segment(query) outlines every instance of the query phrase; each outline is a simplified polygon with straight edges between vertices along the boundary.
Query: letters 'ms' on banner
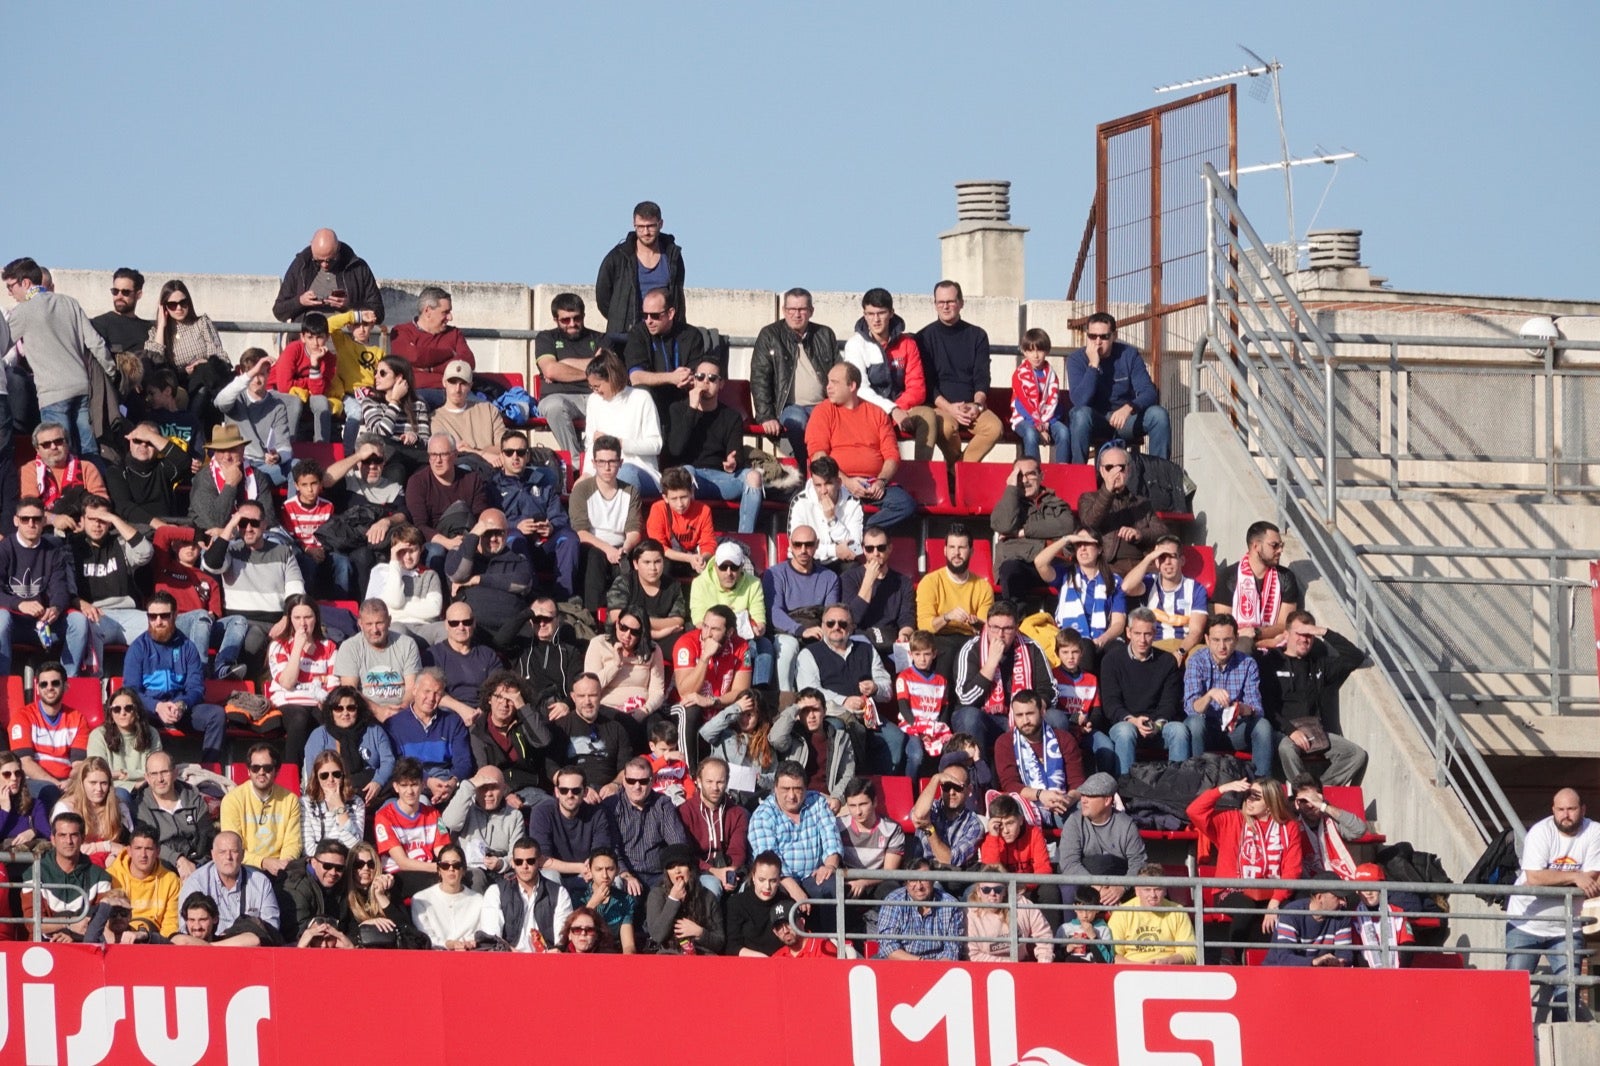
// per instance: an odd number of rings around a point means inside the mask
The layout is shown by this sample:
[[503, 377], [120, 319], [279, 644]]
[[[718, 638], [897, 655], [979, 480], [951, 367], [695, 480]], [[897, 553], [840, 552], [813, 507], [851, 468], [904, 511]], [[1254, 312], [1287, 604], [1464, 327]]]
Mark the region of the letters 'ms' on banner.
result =
[[[367, 1062], [378, 1048], [373, 1035], [403, 1022], [404, 1056], [413, 1061], [459, 1062], [503, 1057], [508, 1048], [504, 1018], [530, 1018], [526, 1053], [617, 1061], [648, 1049], [652, 1062], [706, 1062], [705, 1033], [663, 1021], [681, 1017], [683, 989], [701, 989], [715, 1006], [717, 1045], [773, 1066], [927, 1066], [1233, 1066], [1291, 1058], [1299, 1066], [1375, 1061], [1377, 1056], [1489, 1066], [1530, 1061], [1534, 1051], [1526, 974], [1431, 970], [1397, 971], [883, 963], [609, 956], [530, 956], [408, 952], [9, 945], [0, 948], [0, 1066], [91, 1066], [126, 1063], [247, 1066], [291, 1066], [314, 1054], [320, 1061]], [[1315, 1022], [1295, 1005], [1315, 1003]]]

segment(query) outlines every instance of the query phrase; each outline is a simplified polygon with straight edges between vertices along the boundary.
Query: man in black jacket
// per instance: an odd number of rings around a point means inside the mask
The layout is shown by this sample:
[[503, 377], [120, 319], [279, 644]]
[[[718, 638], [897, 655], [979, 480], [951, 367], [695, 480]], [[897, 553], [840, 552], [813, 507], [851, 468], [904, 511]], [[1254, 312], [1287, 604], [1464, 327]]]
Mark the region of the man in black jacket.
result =
[[1137, 747], [1161, 745], [1171, 762], [1181, 762], [1190, 757], [1190, 733], [1183, 723], [1182, 674], [1173, 656], [1154, 649], [1156, 618], [1149, 609], [1140, 607], [1129, 613], [1126, 642], [1112, 642], [1100, 665], [1101, 698], [1106, 718], [1112, 724], [1109, 735], [1115, 752], [1118, 776], [1127, 774], [1135, 762]]
[[692, 468], [695, 479], [695, 497], [704, 500], [740, 501], [738, 532], [754, 534], [763, 498], [763, 480], [760, 471], [747, 465], [743, 445], [744, 423], [741, 414], [719, 401], [723, 380], [722, 365], [712, 357], [702, 356], [693, 367], [686, 398], [672, 403], [663, 422], [665, 446], [661, 455], [662, 467], [681, 466]]
[[671, 404], [684, 398], [693, 383], [695, 368], [707, 353], [701, 332], [688, 324], [671, 302], [671, 292], [663, 287], [647, 291], [643, 299], [642, 320], [629, 329], [623, 355], [630, 386], [647, 388], [664, 423]]
[[[600, 266], [596, 282], [596, 303], [607, 319], [607, 343], [619, 347], [640, 317], [643, 296], [650, 288], [663, 287], [669, 289], [671, 305], [680, 321], [684, 316], [684, 259], [674, 237], [661, 231], [663, 214], [655, 202], [643, 201], [633, 208], [633, 230], [606, 255]], [[645, 285], [640, 285], [641, 278], [649, 279]]]
[[284, 872], [279, 890], [280, 926], [285, 943], [298, 943], [314, 920], [321, 919], [336, 933], [345, 916], [344, 876], [349, 854], [347, 847], [338, 840], [329, 838], [319, 842], [311, 858], [291, 864]]
[[[1338, 689], [1365, 658], [1365, 652], [1339, 634], [1319, 625], [1308, 611], [1296, 610], [1287, 616], [1284, 646], [1259, 653], [1262, 698], [1266, 715], [1284, 735], [1277, 748], [1286, 781], [1313, 775], [1324, 785], [1346, 785], [1358, 783], [1369, 759], [1365, 750], [1336, 733]], [[1308, 748], [1321, 746], [1317, 730], [1294, 726], [1297, 720], [1316, 719], [1327, 739], [1326, 762], [1307, 762]]]
[[520, 671], [529, 684], [530, 705], [546, 714], [555, 711], [570, 713], [572, 707], [568, 694], [583, 670], [584, 648], [570, 640], [570, 630], [562, 624], [554, 598], [543, 596], [533, 600], [530, 608], [533, 639], [519, 660]]
[[469, 739], [475, 764], [479, 767], [496, 767], [503, 773], [507, 782], [507, 805], [515, 809], [535, 807], [552, 799], [548, 774], [549, 762], [562, 758], [563, 752], [553, 748], [554, 735], [543, 713], [530, 706], [524, 684], [510, 671], [500, 670], [491, 674], [482, 685], [480, 704], [488, 712], [475, 720], [469, 731]]
[[195, 461], [185, 447], [164, 436], [154, 422], [141, 422], [126, 434], [127, 454], [120, 463], [108, 464], [105, 471], [106, 488], [116, 513], [132, 524], [153, 529], [178, 520], [184, 510], [177, 500], [176, 486], [191, 479]]
[[314, 233], [310, 244], [298, 253], [286, 271], [273, 307], [274, 316], [281, 322], [299, 322], [310, 310], [331, 314], [351, 310], [357, 311], [370, 310], [375, 314], [377, 323], [384, 322], [384, 307], [380, 290], [370, 267], [346, 244], [340, 241], [333, 229], [323, 228]]
[[810, 291], [796, 287], [782, 294], [782, 318], [764, 327], [757, 336], [752, 353], [750, 376], [754, 417], [767, 437], [783, 437], [790, 443], [791, 453], [802, 465], [806, 462], [805, 427], [812, 408], [824, 401], [828, 370], [841, 359], [836, 333], [831, 328], [811, 321], [815, 309]]

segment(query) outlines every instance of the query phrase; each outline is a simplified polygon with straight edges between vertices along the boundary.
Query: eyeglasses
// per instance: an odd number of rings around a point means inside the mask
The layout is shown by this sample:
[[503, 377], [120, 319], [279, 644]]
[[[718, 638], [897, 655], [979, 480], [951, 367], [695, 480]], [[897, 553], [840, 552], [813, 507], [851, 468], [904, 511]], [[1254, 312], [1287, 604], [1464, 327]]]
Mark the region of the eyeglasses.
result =
[[650, 777], [640, 778], [624, 777], [624, 784], [635, 786], [646, 786], [650, 784]]
[[329, 771], [320, 771], [316, 774], [319, 780], [341, 780], [346, 776], [342, 771], [334, 770]]
[[31, 524], [42, 523], [44, 515], [40, 514], [19, 514], [15, 516], [16, 521], [23, 523]]
[[571, 926], [569, 929], [569, 935], [594, 935], [596, 932], [596, 926]]
[[474, 623], [473, 619], [470, 618], [466, 619], [449, 619], [445, 621], [449, 628], [464, 628], [471, 627]]
[[605, 458], [595, 457], [593, 461], [596, 466], [603, 467], [618, 466], [621, 462], [620, 458]]
[[238, 528], [259, 528], [262, 524], [261, 519], [241, 518], [237, 522]]
[[831, 629], [847, 629], [851, 623], [847, 620], [839, 619], [824, 620], [822, 624], [824, 628]]
[[516, 867], [536, 866], [539, 860], [537, 857], [513, 857], [511, 860], [512, 865]]
[[64, 681], [59, 679], [54, 680], [40, 680], [36, 681], [37, 688], [47, 689], [60, 688], [64, 687]]
[[374, 869], [376, 866], [376, 861], [369, 859], [359, 859], [354, 861], [352, 865], [355, 870], [361, 870]]
[[518, 449], [510, 448], [502, 448], [501, 450], [503, 455], [509, 457], [523, 457], [529, 454], [529, 448], [523, 448]]
[[159, 621], [169, 619], [173, 617], [173, 612], [169, 611], [159, 612], [151, 611], [147, 613], [147, 619], [151, 621]]
[[464, 865], [461, 861], [441, 861], [436, 863], [436, 869], [440, 871], [455, 871], [463, 869]]
[[575, 787], [568, 787], [556, 786], [556, 792], [561, 795], [577, 795], [582, 794], [585, 790], [583, 786]]
[[248, 768], [250, 773], [271, 773], [275, 771], [276, 767], [272, 764], [249, 764]]
[[38, 448], [48, 448], [65, 447], [66, 443], [65, 437], [60, 438], [55, 438], [48, 440], [42, 440], [38, 442]]
[[330, 862], [319, 857], [316, 860], [320, 866], [327, 870], [338, 873], [343, 873], [346, 867], [344, 863], [340, 862]]
[[642, 631], [642, 627], [637, 625], [629, 625], [619, 622], [616, 627], [619, 633], [626, 633], [632, 635], [637, 635]]
[[714, 383], [722, 381], [720, 374], [710, 373], [698, 373], [693, 375], [693, 380], [701, 382], [705, 382]]
[[659, 312], [653, 312], [645, 311], [641, 312], [643, 318], [652, 321], [660, 320], [666, 318], [669, 312], [664, 310]]
[[944, 786], [945, 790], [951, 792], [962, 792], [966, 791], [968, 786], [965, 784], [960, 784], [951, 782], [947, 782]]
[[1086, 340], [1095, 341], [1107, 341], [1111, 339], [1113, 333], [1108, 332], [1104, 333], [1085, 333]]
[[887, 554], [890, 550], [887, 544], [879, 545], [863, 545], [863, 552], [871, 554]]
[[148, 440], [141, 438], [134, 438], [129, 441], [130, 447], [155, 447], [154, 443]]
[[556, 620], [556, 616], [544, 615], [534, 615], [533, 620], [536, 625], [541, 625], [553, 624]]
[[189, 299], [171, 299], [165, 302], [164, 306], [170, 310], [175, 310], [181, 308], [190, 306]]

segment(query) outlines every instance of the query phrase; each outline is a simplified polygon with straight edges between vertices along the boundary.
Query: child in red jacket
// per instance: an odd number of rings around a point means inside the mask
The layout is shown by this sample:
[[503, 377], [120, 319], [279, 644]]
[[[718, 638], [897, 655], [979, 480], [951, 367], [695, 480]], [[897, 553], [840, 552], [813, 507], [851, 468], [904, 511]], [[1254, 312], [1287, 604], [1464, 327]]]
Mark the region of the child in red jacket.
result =
[[302, 407], [309, 403], [312, 415], [313, 440], [320, 443], [332, 440], [332, 417], [342, 412], [342, 387], [339, 383], [336, 354], [331, 343], [327, 317], [317, 312], [310, 312], [303, 318], [300, 338], [287, 344], [273, 368], [271, 386], [283, 402], [288, 415], [291, 435], [299, 439], [299, 424]]

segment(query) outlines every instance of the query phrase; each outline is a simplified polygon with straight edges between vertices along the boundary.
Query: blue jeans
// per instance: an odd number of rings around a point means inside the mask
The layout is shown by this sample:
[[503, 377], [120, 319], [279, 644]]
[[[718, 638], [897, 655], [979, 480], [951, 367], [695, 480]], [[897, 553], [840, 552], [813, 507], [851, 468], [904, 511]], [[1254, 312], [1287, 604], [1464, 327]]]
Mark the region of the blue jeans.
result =
[[750, 642], [753, 654], [752, 673], [751, 683], [755, 686], [766, 686], [772, 682], [775, 672], [775, 661], [774, 646], [771, 638], [765, 636], [756, 638]]
[[536, 573], [547, 567], [554, 570], [560, 599], [569, 598], [578, 592], [577, 575], [581, 544], [577, 535], [568, 525], [553, 529], [551, 537], [536, 544], [519, 532], [509, 532], [507, 539], [508, 546], [525, 556], [533, 565]]
[[1170, 721], [1162, 730], [1159, 737], [1140, 738], [1137, 728], [1130, 721], [1124, 720], [1112, 725], [1109, 737], [1119, 776], [1128, 773], [1134, 764], [1138, 747], [1159, 745], [1164, 748], [1170, 761], [1181, 762], [1190, 757], [1191, 743], [1190, 733], [1182, 722]]
[[324, 566], [328, 569], [337, 599], [362, 599], [365, 590], [357, 590], [355, 586], [353, 561], [347, 553], [327, 551], [321, 564], [307, 551], [296, 546], [294, 552], [301, 571], [306, 589], [315, 596], [317, 576]]
[[89, 625], [95, 661], [99, 664], [102, 676], [106, 675], [104, 660], [104, 648], [107, 643], [128, 645], [147, 630], [147, 619], [144, 611], [140, 609], [102, 609], [100, 621]]
[[885, 775], [899, 774], [905, 763], [908, 744], [907, 735], [893, 722], [884, 720], [878, 730], [868, 730], [866, 735], [870, 766], [877, 773]]
[[696, 479], [696, 498], [703, 500], [740, 500], [738, 533], [755, 533], [763, 498], [761, 473], [750, 467], [731, 474], [721, 470], [695, 467], [693, 471]]
[[633, 463], [623, 463], [617, 474], [618, 480], [637, 490], [642, 499], [653, 499], [661, 495], [658, 483], [654, 475]]
[[273, 463], [268, 463], [251, 459], [251, 465], [265, 476], [274, 488], [286, 486], [290, 465], [283, 462]]
[[781, 410], [777, 416], [784, 438], [789, 442], [793, 457], [800, 461], [802, 471], [804, 471], [808, 456], [805, 440], [805, 429], [811, 413], [815, 408], [798, 405], [789, 405]]
[[[88, 653], [89, 645], [89, 623], [81, 613], [72, 610], [50, 627], [55, 639], [54, 646], [46, 653], [51, 657], [59, 659], [69, 677], [76, 676]], [[0, 676], [11, 676], [12, 669], [14, 637], [34, 646], [39, 645], [36, 621], [30, 617], [0, 608]]]
[[343, 412], [343, 439], [347, 454], [351, 454], [355, 451], [358, 437], [361, 431], [361, 418], [362, 400], [353, 396], [348, 395], [342, 400]]
[[864, 524], [868, 528], [890, 528], [915, 515], [917, 509], [916, 502], [904, 488], [894, 484], [886, 486], [882, 497], [876, 501], [862, 501], [866, 503], [875, 503], [878, 508], [877, 512], [867, 517]]
[[[210, 661], [212, 676], [219, 676], [239, 661], [249, 626], [247, 619], [236, 615], [227, 615], [218, 620], [204, 610], [194, 610], [181, 613], [176, 621], [178, 631], [187, 636], [200, 652], [202, 659]], [[210, 654], [214, 636], [218, 638], [215, 656]]]
[[[1125, 439], [1144, 436], [1146, 454], [1162, 458], [1170, 458], [1170, 426], [1168, 414], [1159, 404], [1132, 415], [1118, 434]], [[1105, 413], [1086, 407], [1073, 407], [1069, 413], [1070, 461], [1079, 464], [1087, 462], [1091, 437], [1098, 430], [1109, 431], [1111, 427]]]
[[[223, 760], [225, 741], [226, 719], [224, 709], [214, 704], [202, 703], [189, 708], [178, 721], [177, 727], [188, 734], [200, 733], [202, 740], [202, 763], [221, 764]], [[167, 728], [153, 710], [147, 714], [147, 718], [158, 731]], [[159, 702], [152, 696], [145, 696], [146, 701], [152, 704]]]
[[1251, 753], [1252, 772], [1258, 777], [1271, 776], [1277, 736], [1270, 722], [1261, 714], [1238, 719], [1225, 735], [1217, 718], [1203, 714], [1190, 714], [1184, 723], [1189, 733], [1192, 750], [1196, 754], [1212, 751], [1231, 753], [1248, 749]]
[[71, 450], [74, 454], [81, 456], [98, 455], [99, 449], [91, 424], [87, 396], [80, 396], [42, 406], [40, 410], [40, 422], [60, 425], [67, 433]]
[[[1106, 772], [1115, 776], [1118, 772], [1118, 763], [1115, 747], [1107, 733], [1096, 731], [1088, 736], [1088, 744], [1096, 771]], [[1085, 743], [1080, 738], [1080, 747]]]
[[965, 706], [957, 708], [952, 714], [951, 728], [954, 733], [966, 733], [974, 737], [986, 763], [993, 767], [993, 750], [995, 742], [1006, 730], [1007, 716], [992, 714], [980, 707]]
[[[1524, 932], [1513, 923], [1508, 923], [1505, 934], [1505, 947], [1512, 953], [1506, 956], [1505, 969], [1525, 971], [1531, 975], [1538, 970], [1540, 959], [1544, 959], [1552, 976], [1563, 976], [1568, 973], [1567, 938], [1563, 935], [1540, 937]], [[1534, 985], [1534, 1002], [1539, 1009], [1535, 1021], [1556, 1020], [1567, 1020], [1566, 991], [1564, 985]], [[1581, 964], [1584, 954], [1584, 944], [1580, 940], [1573, 943], [1573, 961]], [[1580, 1007], [1580, 1014], [1587, 1013]]]
[[[776, 645], [776, 675], [778, 690], [782, 692], [797, 692], [796, 677], [798, 655], [802, 647], [801, 639], [785, 633], [776, 633], [773, 638]], [[752, 684], [758, 683], [752, 677]]]
[[[1044, 437], [1031, 420], [1024, 418], [1016, 431], [1021, 441], [1020, 456], [1037, 460], [1041, 459], [1040, 446]], [[1069, 448], [1069, 434], [1068, 427], [1058, 420], [1052, 419], [1046, 426], [1046, 432], [1052, 444], [1051, 462], [1068, 462]]]

